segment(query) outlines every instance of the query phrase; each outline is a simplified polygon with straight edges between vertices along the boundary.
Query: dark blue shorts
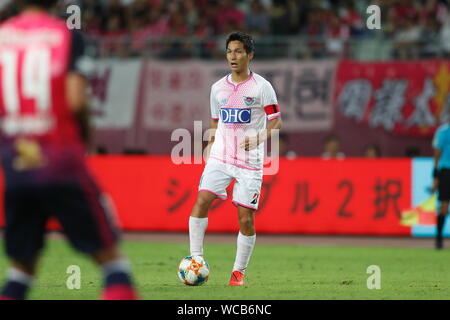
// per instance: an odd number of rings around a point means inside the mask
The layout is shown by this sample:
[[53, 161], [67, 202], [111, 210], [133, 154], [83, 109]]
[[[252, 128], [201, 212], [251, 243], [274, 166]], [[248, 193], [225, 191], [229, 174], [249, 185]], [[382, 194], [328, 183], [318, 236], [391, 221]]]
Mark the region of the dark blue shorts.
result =
[[438, 200], [441, 201], [449, 201], [450, 199], [450, 169], [442, 169], [439, 171], [438, 178], [439, 183], [438, 186]]
[[6, 188], [5, 195], [5, 245], [8, 256], [17, 262], [26, 264], [33, 261], [44, 246], [44, 239], [47, 223], [50, 217], [56, 218], [62, 227], [64, 233], [74, 248], [89, 255], [111, 247], [117, 243], [119, 233], [107, 201], [93, 180], [89, 177], [85, 177], [78, 182], [64, 183], [56, 183], [45, 185], [16, 186]]

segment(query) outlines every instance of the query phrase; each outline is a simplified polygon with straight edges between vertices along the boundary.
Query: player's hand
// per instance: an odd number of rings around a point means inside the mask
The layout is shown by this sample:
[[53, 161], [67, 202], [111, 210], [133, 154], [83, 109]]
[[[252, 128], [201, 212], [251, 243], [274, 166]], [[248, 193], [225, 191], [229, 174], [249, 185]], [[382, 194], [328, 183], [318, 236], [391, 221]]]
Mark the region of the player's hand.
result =
[[13, 167], [18, 171], [30, 170], [40, 168], [46, 165], [46, 159], [45, 159], [40, 146], [36, 141], [28, 139], [20, 138], [15, 141], [15, 147], [17, 155], [13, 161]]
[[207, 163], [209, 159], [210, 154], [212, 145], [213, 143], [213, 141], [209, 141], [206, 147], [204, 148], [203, 153], [203, 157], [205, 161], [205, 163]]
[[255, 137], [246, 137], [244, 141], [242, 143], [241, 141], [240, 147], [246, 150], [247, 151], [254, 149], [259, 145], [259, 137], [257, 136], [253, 136]]
[[433, 185], [431, 189], [432, 194], [433, 193], [438, 190], [439, 182], [438, 178], [434, 178], [433, 181]]

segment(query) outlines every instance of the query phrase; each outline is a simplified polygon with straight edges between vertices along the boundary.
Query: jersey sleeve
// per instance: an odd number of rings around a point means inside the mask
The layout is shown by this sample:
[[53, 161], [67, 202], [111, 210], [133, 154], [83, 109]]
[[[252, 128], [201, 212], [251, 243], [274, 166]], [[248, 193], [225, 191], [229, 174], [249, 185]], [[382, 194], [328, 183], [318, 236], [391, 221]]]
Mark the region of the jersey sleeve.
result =
[[432, 145], [434, 149], [442, 149], [443, 141], [443, 130], [440, 129], [442, 128], [438, 128], [435, 133], [432, 143]]
[[281, 115], [276, 95], [275, 91], [270, 83], [268, 83], [263, 86], [261, 106], [264, 108], [268, 120], [272, 120], [280, 116]]
[[215, 120], [219, 119], [219, 104], [216, 98], [216, 94], [214, 86], [211, 87], [210, 99], [211, 117], [211, 118]]

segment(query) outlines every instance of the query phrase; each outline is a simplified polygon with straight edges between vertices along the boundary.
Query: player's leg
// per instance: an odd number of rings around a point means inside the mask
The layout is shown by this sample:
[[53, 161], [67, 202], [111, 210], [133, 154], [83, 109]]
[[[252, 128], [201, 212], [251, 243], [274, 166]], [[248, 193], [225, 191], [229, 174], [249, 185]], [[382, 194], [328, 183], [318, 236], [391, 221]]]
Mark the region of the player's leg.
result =
[[446, 216], [448, 212], [449, 201], [447, 200], [441, 200], [440, 204], [439, 211], [437, 218], [437, 223], [436, 244], [436, 248], [438, 249], [442, 249], [443, 247], [443, 228], [445, 221]]
[[113, 219], [114, 215], [106, 197], [101, 192], [91, 178], [86, 176], [81, 179], [79, 184], [73, 184], [55, 187], [53, 191], [54, 200], [51, 204], [51, 211], [59, 221], [72, 246], [76, 249], [91, 256], [100, 267], [103, 277], [103, 284], [102, 299], [113, 300], [133, 300], [138, 298], [133, 281], [128, 260], [123, 256], [118, 247], [119, 239], [119, 231]]
[[239, 224], [240, 228], [237, 239], [237, 245], [236, 254], [231, 277], [229, 285], [236, 286], [242, 286], [244, 283], [244, 275], [247, 268], [254, 249], [256, 238], [254, 219], [255, 209], [251, 209], [237, 204]]
[[92, 257], [101, 268], [104, 280], [102, 298], [104, 300], [134, 300], [138, 299], [138, 295], [134, 287], [130, 267], [129, 261], [123, 256], [118, 247], [115, 245], [110, 248], [103, 249], [93, 254]]
[[4, 285], [0, 294], [0, 300], [22, 300], [26, 298], [29, 290], [33, 282], [35, 273], [36, 264], [29, 262], [25, 264], [12, 260], [6, 276], [6, 281]]
[[16, 189], [14, 190], [6, 190], [5, 195], [5, 233], [4, 233], [6, 253], [10, 259], [10, 266], [7, 272], [6, 281], [2, 288], [0, 295], [0, 299], [21, 300], [26, 298], [33, 281], [36, 271], [37, 262], [44, 243], [44, 236], [47, 217], [44, 212], [40, 209], [39, 200], [39, 192], [34, 192], [22, 189]]
[[237, 239], [237, 248], [235, 262], [233, 267], [233, 271], [239, 271], [244, 274], [246, 270], [250, 260], [252, 254], [256, 239], [255, 227], [254, 223], [256, 210], [238, 205], [237, 207], [238, 211], [238, 215], [240, 230]]
[[214, 200], [217, 198], [217, 195], [207, 191], [199, 191], [197, 197], [196, 203], [195, 203], [191, 212], [191, 217], [200, 218], [207, 218], [209, 208]]
[[448, 209], [450, 197], [450, 170], [444, 169], [439, 173], [438, 198], [440, 202], [440, 206], [438, 210], [437, 223], [436, 241], [435, 246], [436, 244], [436, 249], [443, 249], [443, 229], [445, 221], [446, 216], [448, 212]]
[[205, 233], [208, 225], [208, 212], [212, 203], [216, 198], [225, 199], [227, 198], [226, 188], [233, 178], [226, 172], [226, 166], [222, 163], [211, 159], [206, 165], [199, 184], [198, 196], [190, 215], [189, 220], [190, 255], [193, 256], [198, 255], [203, 256], [203, 245]]
[[199, 191], [196, 202], [192, 210], [191, 214], [189, 218], [189, 227], [190, 249], [190, 256], [203, 256], [203, 245], [204, 237], [208, 223], [208, 210], [212, 203], [217, 197], [216, 195], [210, 192], [206, 191]]
[[260, 192], [262, 181], [262, 172], [254, 172], [244, 169], [236, 169], [236, 181], [233, 194], [233, 203], [237, 206], [238, 214], [238, 219], [240, 228], [237, 240], [237, 246], [236, 255], [231, 278], [229, 284], [232, 285], [242, 286], [244, 282], [244, 275], [252, 255], [256, 240], [255, 223], [255, 213], [258, 206]]

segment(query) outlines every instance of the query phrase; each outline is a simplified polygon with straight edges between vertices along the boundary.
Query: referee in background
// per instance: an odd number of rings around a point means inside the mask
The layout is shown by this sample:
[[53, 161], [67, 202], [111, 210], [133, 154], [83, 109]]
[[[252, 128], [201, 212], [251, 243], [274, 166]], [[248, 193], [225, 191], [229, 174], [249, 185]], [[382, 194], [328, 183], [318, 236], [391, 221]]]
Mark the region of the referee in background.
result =
[[438, 208], [436, 242], [436, 249], [443, 249], [443, 237], [442, 233], [446, 215], [447, 216], [450, 197], [450, 127], [449, 122], [440, 126], [436, 131], [433, 140], [434, 155], [433, 184], [432, 192], [438, 191], [438, 199], [440, 202], [440, 207]]

